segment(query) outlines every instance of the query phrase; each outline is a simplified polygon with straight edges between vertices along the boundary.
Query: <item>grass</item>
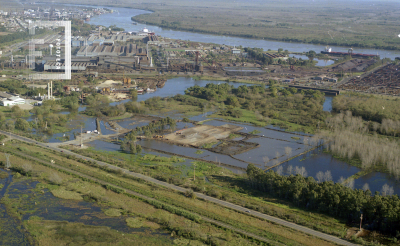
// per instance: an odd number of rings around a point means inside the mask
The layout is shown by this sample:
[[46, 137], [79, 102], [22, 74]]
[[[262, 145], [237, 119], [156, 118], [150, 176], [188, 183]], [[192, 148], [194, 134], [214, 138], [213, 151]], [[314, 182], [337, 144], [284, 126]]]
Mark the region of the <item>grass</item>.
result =
[[262, 132], [258, 130], [254, 130], [248, 133], [253, 134], [257, 134]]
[[201, 148], [206, 148], [204, 149], [211, 148], [216, 144], [219, 142], [210, 142], [212, 143], [207, 143], [201, 146]]
[[54, 221], [30, 219], [24, 222], [24, 223], [39, 245], [150, 245], [172, 245], [172, 240], [168, 240], [163, 236], [151, 234], [145, 232], [125, 233], [114, 230], [104, 226], [95, 226], [85, 225], [81, 223], [74, 223], [63, 221]]
[[79, 193], [72, 191], [65, 190], [65, 188], [61, 187], [60, 188], [51, 190], [51, 193], [56, 197], [64, 199], [79, 200], [83, 200], [82, 196]]
[[129, 217], [130, 218], [126, 218], [126, 222], [129, 227], [134, 228], [138, 228], [145, 227], [153, 229], [159, 229], [160, 227], [159, 225], [153, 222], [150, 222], [142, 218], [138, 217], [133, 218]]
[[267, 125], [265, 121], [259, 120], [254, 113], [254, 112], [247, 110], [239, 108], [234, 108], [242, 112], [242, 116], [239, 118], [228, 116], [223, 116], [217, 113], [211, 115], [210, 117], [219, 118], [226, 120], [253, 124], [257, 126], [265, 126]]
[[118, 217], [122, 215], [121, 210], [119, 209], [111, 208], [104, 211], [104, 212], [107, 216], [114, 217]]
[[293, 136], [292, 135], [291, 139], [298, 140], [300, 140], [302, 138]]
[[[138, 216], [150, 222], [145, 224], [149, 227], [157, 227], [156, 223], [160, 226], [173, 231], [178, 232], [188, 224], [194, 224], [194, 227], [187, 229], [193, 231], [194, 235], [209, 233], [213, 239], [217, 234], [220, 239], [216, 238], [212, 240], [224, 240], [224, 230], [220, 229], [208, 224], [198, 224], [187, 219], [185, 217], [174, 214], [162, 209], [157, 208], [143, 201], [124, 195], [116, 193], [106, 189], [99, 185], [85, 181], [79, 181], [69, 175], [59, 172], [57, 172], [64, 181], [62, 185], [67, 189], [76, 191], [86, 197], [90, 197], [91, 201], [96, 201], [101, 204], [105, 203], [106, 205], [118, 210], [125, 214], [126, 213], [132, 216]], [[122, 179], [116, 175], [97, 169], [69, 159], [65, 159], [62, 164], [80, 171], [95, 174], [96, 177], [111, 181], [115, 179]], [[12, 161], [18, 163], [30, 163], [35, 171], [35, 173], [41, 173], [41, 177], [46, 178], [46, 173], [54, 173], [53, 169], [26, 160], [22, 160], [18, 157], [12, 156]], [[122, 178], [130, 183], [134, 182], [135, 186], [128, 186], [134, 189], [146, 188], [150, 194], [156, 192], [157, 196], [161, 196], [167, 191], [164, 189], [155, 189], [150, 186], [135, 181], [130, 179]], [[231, 239], [231, 242], [236, 242], [243, 245], [253, 245], [253, 244], [237, 235]], [[44, 150], [45, 156], [49, 158], [57, 159], [57, 155]], [[179, 204], [184, 197], [177, 193], [175, 198], [179, 198]], [[32, 151], [30, 147], [25, 148]], [[120, 184], [121, 180], [116, 182]], [[37, 149], [34, 145], [32, 148]], [[3, 156], [0, 160], [5, 158]]]
[[233, 139], [241, 137], [241, 135], [232, 133], [229, 135], [229, 139]]
[[124, 115], [109, 118], [109, 120], [120, 120], [132, 117], [133, 115], [133, 113], [129, 113], [127, 112], [123, 114]]
[[[143, 194], [153, 197], [168, 204], [221, 221], [250, 232], [280, 241], [286, 245], [330, 245], [317, 238], [311, 238], [296, 231], [289, 231], [284, 228], [219, 206], [215, 204], [196, 199], [190, 199], [180, 193], [172, 192], [164, 188], [151, 185], [139, 180], [131, 179], [117, 172], [111, 172], [69, 159], [64, 158], [57, 153], [42, 149], [42, 157], [55, 159], [58, 163], [95, 177]], [[242, 178], [216, 166], [206, 163], [196, 162], [196, 177], [206, 176], [212, 184], [206, 183], [200, 178], [194, 183], [185, 178], [185, 187], [192, 187], [193, 190], [200, 191], [224, 200], [268, 214], [325, 232], [340, 236], [346, 231], [346, 224], [331, 217], [322, 214], [314, 213], [298, 208], [289, 202], [282, 201], [262, 193], [245, 188], [245, 182]], [[163, 221], [175, 221], [174, 226], [178, 226], [181, 217], [151, 206], [146, 203], [121, 194], [117, 194], [102, 187], [82, 180], [83, 181], [63, 182], [67, 190], [73, 190], [86, 196], [91, 196], [95, 202], [107, 201], [107, 205], [126, 213], [165, 225]], [[21, 144], [28, 151], [35, 154], [40, 147]], [[156, 170], [152, 175], [163, 173], [168, 169], [150, 167], [147, 171]], [[211, 227], [203, 228], [204, 224], [195, 230], [206, 231]], [[43, 166], [35, 164], [34, 169], [42, 169]], [[235, 242], [240, 239], [234, 237], [229, 243]], [[63, 180], [71, 180], [67, 176], [63, 175]], [[98, 158], [102, 157], [102, 152], [98, 151]], [[116, 165], [121, 165], [124, 161], [120, 160]], [[189, 168], [189, 176], [194, 175]], [[12, 160], [17, 163], [22, 163], [22, 161]], [[0, 161], [5, 158], [0, 155]], [[92, 150], [88, 153], [97, 153]], [[224, 238], [229, 237], [223, 233]], [[176, 228], [169, 225], [168, 228]], [[164, 167], [164, 163], [159, 167]]]
[[198, 150], [194, 153], [197, 154], [201, 154], [205, 152], [201, 150], [200, 150]]

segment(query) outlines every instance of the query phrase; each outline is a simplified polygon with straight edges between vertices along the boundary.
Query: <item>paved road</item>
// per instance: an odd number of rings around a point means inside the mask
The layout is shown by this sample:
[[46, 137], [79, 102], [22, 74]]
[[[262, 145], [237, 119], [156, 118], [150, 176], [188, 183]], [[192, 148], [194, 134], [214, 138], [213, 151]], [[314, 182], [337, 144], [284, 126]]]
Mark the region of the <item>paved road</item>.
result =
[[[271, 216], [263, 214], [254, 210], [252, 210], [221, 200], [205, 195], [201, 193], [195, 193], [197, 197], [220, 205], [240, 212], [249, 214], [256, 217], [270, 221], [283, 226], [297, 230], [322, 239], [342, 245], [351, 246], [355, 246], [355, 244], [331, 235], [316, 231], [312, 229], [302, 226]], [[83, 156], [73, 152], [48, 145], [47, 144], [38, 142], [32, 139], [27, 138], [23, 137], [13, 134], [11, 134], [12, 137], [19, 140], [24, 142], [36, 144], [43, 147], [57, 151], [62, 151], [68, 154], [84, 159], [96, 162], [99, 166], [105, 166], [112, 169], [119, 170], [134, 177], [138, 178], [175, 190], [186, 193], [187, 189], [164, 182], [158, 180], [138, 173], [131, 172], [125, 169], [117, 167], [113, 165], [104, 162], [98, 161], [88, 157]], [[10, 136], [10, 133], [2, 131], [0, 133]]]

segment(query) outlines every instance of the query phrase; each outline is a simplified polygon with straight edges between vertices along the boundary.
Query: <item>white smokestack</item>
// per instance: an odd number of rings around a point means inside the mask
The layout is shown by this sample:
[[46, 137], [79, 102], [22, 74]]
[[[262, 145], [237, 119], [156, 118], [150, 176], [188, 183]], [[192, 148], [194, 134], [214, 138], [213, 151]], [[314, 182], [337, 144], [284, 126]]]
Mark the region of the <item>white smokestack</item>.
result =
[[50, 56], [52, 56], [52, 51], [53, 45], [51, 44], [49, 44], [50, 52]]

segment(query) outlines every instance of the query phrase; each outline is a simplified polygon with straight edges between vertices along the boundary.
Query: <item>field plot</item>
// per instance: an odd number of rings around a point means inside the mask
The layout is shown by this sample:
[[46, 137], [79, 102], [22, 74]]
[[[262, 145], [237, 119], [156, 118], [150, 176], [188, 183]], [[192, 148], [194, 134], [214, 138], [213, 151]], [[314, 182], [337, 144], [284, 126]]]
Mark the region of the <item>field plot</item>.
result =
[[242, 127], [231, 125], [226, 124], [218, 127], [214, 126], [207, 125], [203, 125], [181, 130], [167, 135], [163, 138], [177, 144], [184, 145], [188, 145], [196, 147], [199, 147], [205, 144], [213, 143], [214, 142], [218, 142], [218, 140], [227, 138], [233, 132], [240, 131]]

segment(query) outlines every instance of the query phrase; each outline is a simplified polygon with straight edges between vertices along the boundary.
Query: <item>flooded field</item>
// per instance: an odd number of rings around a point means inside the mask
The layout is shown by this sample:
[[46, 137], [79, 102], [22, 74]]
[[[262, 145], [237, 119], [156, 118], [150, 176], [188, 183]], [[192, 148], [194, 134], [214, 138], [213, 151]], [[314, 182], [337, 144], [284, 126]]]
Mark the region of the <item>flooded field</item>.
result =
[[[242, 123], [228, 123], [243, 128], [238, 132], [246, 134], [253, 133], [255, 137], [244, 140], [247, 144], [258, 144], [258, 147], [242, 153], [229, 155], [216, 152], [211, 149], [201, 149], [202, 153], [195, 153], [199, 149], [188, 147], [178, 146], [168, 142], [151, 139], [139, 141], [139, 144], [146, 148], [147, 152], [165, 156], [178, 155], [188, 158], [184, 165], [191, 166], [192, 158], [197, 158], [218, 163], [237, 173], [242, 173], [250, 162], [264, 169], [303, 153], [310, 148], [310, 135], [299, 132], [288, 132], [275, 126], [258, 127]], [[315, 177], [318, 172], [331, 171], [333, 181], [338, 181], [340, 177], [347, 178], [359, 171], [359, 169], [348, 164], [334, 159], [329, 155], [317, 150], [308, 154], [297, 157], [282, 165], [283, 170], [289, 166], [305, 167], [309, 176]], [[203, 86], [209, 83], [220, 84], [224, 81], [195, 80], [191, 78], [180, 77], [167, 80], [164, 87], [152, 93], [146, 93], [138, 96], [137, 101], [143, 101], [155, 96], [164, 97], [173, 96], [177, 94], [183, 94], [186, 89], [194, 85]], [[96, 130], [96, 118], [79, 114], [77, 118], [67, 123], [73, 129], [67, 132], [55, 134], [48, 137], [48, 142], [52, 143], [75, 139], [75, 135], [81, 133], [81, 125], [83, 132]], [[393, 177], [380, 173], [372, 173], [355, 180], [354, 187], [359, 188], [363, 187], [366, 182], [372, 191], [380, 191], [382, 187], [386, 183], [394, 188], [395, 194], [400, 194], [400, 185]], [[130, 118], [117, 121], [120, 126], [127, 129], [132, 129], [146, 125], [151, 122], [151, 117], [142, 119]], [[206, 113], [191, 117], [190, 120], [199, 121], [207, 120], [203, 124], [213, 126], [221, 126], [227, 124], [228, 122], [207, 118], [213, 112]], [[119, 150], [119, 145], [100, 141], [93, 141], [88, 144], [97, 149], [106, 149], [112, 151]], [[106, 135], [115, 133], [106, 122], [101, 121], [100, 125], [102, 134]], [[333, 96], [326, 96], [323, 106], [324, 111], [331, 111]], [[177, 122], [176, 130], [193, 127], [192, 123]], [[177, 119], [181, 119], [182, 115], [171, 113], [160, 117], [168, 116]], [[228, 82], [235, 87], [248, 84]], [[236, 141], [241, 141], [246, 138], [242, 136], [231, 140]], [[113, 105], [128, 102], [128, 100], [111, 103]], [[80, 107], [78, 111], [83, 111], [86, 107]], [[71, 112], [65, 111], [60, 114], [68, 114]], [[27, 119], [34, 120], [34, 115]]]
[[[11, 200], [22, 216], [22, 221], [28, 220], [34, 216], [40, 217], [45, 220], [58, 221], [79, 222], [85, 225], [98, 226], [104, 226], [126, 233], [141, 233], [145, 232], [148, 236], [155, 235], [158, 237], [163, 237], [163, 240], [172, 242], [172, 238], [168, 234], [161, 230], [157, 230], [151, 231], [145, 228], [132, 228], [126, 225], [126, 216], [112, 217], [105, 215], [104, 211], [108, 207], [101, 207], [94, 203], [85, 201], [69, 200], [58, 198], [46, 189], [43, 189], [39, 182], [30, 180], [13, 181], [9, 186], [4, 186], [0, 193], [1, 197], [5, 195]], [[1, 221], [0, 240], [0, 245], [30, 245], [18, 228], [19, 226], [15, 220], [9, 217], [3, 204], [0, 204], [0, 210], [2, 213]], [[11, 182], [12, 178], [10, 174], [9, 178], [0, 180], [1, 183]], [[3, 222], [7, 219], [7, 223]]]
[[[15, 219], [8, 214], [6, 210], [6, 206], [0, 202], [0, 245], [20, 246], [27, 246], [31, 245], [28, 240], [26, 234], [22, 231], [21, 224]], [[12, 181], [12, 176], [7, 171], [7, 178], [0, 178], [0, 199], [4, 197], [7, 193], [7, 189]], [[0, 174], [4, 174], [6, 172], [0, 169]]]

